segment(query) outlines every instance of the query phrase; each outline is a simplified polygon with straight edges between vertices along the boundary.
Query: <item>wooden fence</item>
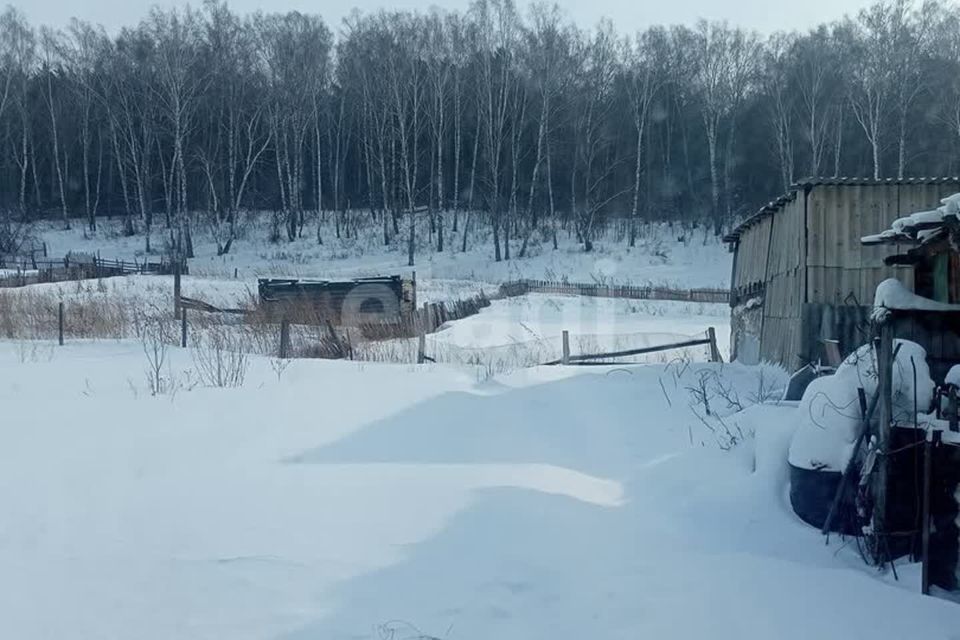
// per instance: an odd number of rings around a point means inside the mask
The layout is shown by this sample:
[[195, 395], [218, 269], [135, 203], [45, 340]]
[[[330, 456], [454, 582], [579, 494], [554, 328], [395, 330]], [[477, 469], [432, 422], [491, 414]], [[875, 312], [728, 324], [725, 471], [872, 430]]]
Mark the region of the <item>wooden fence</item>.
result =
[[715, 328], [710, 326], [706, 332], [704, 338], [687, 340], [679, 342], [601, 353], [571, 354], [569, 343], [569, 332], [565, 330], [562, 334], [562, 349], [563, 355], [561, 359], [543, 363], [547, 365], [601, 365], [612, 364], [608, 361], [613, 359], [672, 350], [676, 350], [699, 346], [708, 346], [710, 353], [710, 362], [722, 362], [722, 357], [717, 346]]
[[702, 288], [684, 289], [667, 287], [578, 283], [524, 279], [502, 284], [498, 289], [499, 297], [513, 297], [531, 293], [540, 293], [647, 300], [682, 301], [729, 304], [731, 292], [727, 289], [711, 288]]
[[158, 262], [113, 260], [96, 257], [79, 260], [68, 257], [61, 260], [33, 260], [28, 263], [22, 262], [10, 263], [0, 258], [0, 268], [10, 272], [0, 277], [0, 288], [22, 287], [33, 284], [72, 281], [138, 274], [143, 275], [168, 275], [174, 272], [174, 262], [162, 260]]

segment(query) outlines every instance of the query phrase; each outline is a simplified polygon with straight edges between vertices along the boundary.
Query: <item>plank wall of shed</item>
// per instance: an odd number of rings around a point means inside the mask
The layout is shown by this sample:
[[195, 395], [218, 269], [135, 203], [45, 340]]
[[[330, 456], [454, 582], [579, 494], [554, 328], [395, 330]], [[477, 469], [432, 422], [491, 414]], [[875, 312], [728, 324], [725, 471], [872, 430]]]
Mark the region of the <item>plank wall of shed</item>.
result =
[[770, 217], [769, 249], [766, 256], [766, 284], [764, 296], [764, 313], [761, 330], [760, 353], [762, 360], [779, 362], [791, 369], [798, 367], [801, 350], [801, 318], [806, 276], [805, 262], [804, 201], [801, 196], [784, 205], [782, 209]]
[[913, 270], [909, 267], [887, 267], [883, 262], [885, 257], [903, 252], [907, 247], [892, 245], [863, 246], [860, 241], [861, 237], [888, 229], [896, 219], [918, 211], [936, 208], [942, 198], [957, 190], [954, 184], [884, 185], [829, 185], [814, 187], [807, 196], [807, 301], [811, 303], [871, 305], [877, 284], [892, 276], [902, 281], [909, 289], [913, 290]]
[[767, 216], [741, 233], [736, 250], [737, 254], [733, 282], [734, 291], [746, 289], [752, 285], [767, 282], [766, 269], [772, 217]]

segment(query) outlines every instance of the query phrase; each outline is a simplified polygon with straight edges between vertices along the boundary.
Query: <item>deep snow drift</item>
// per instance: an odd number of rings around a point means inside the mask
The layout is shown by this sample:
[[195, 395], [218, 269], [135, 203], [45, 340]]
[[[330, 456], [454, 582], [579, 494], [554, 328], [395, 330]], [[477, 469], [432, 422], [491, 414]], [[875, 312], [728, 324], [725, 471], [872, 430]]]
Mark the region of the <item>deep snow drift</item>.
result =
[[[786, 453], [794, 409], [767, 405], [735, 415], [717, 395], [710, 395], [729, 427], [744, 434], [741, 444], [726, 452], [690, 409], [692, 387], [703, 377], [722, 381], [745, 406], [764, 380], [782, 384], [784, 376], [771, 369], [694, 364], [592, 369], [546, 367], [521, 371], [481, 384], [467, 368], [296, 361], [278, 375], [266, 359], [254, 359], [243, 389], [182, 388], [176, 395], [150, 397], [143, 388], [144, 355], [138, 342], [70, 344], [66, 347], [0, 344], [0, 402], [6, 418], [0, 441], [0, 638], [264, 639], [415, 638], [507, 639], [605, 638], [808, 638], [954, 638], [960, 621], [957, 605], [918, 596], [916, 567], [901, 567], [901, 583], [875, 575], [852, 550], [825, 546], [817, 532], [796, 520], [784, 498]], [[193, 364], [186, 351], [172, 350], [169, 370], [183, 381]]]

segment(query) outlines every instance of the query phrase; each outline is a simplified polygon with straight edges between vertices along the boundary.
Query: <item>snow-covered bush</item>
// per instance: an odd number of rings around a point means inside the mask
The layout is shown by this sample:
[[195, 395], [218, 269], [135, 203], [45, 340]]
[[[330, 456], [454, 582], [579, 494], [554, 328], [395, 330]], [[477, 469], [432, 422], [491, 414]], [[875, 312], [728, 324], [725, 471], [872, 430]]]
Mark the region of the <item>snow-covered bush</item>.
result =
[[[818, 470], [822, 469], [839, 471], [845, 468], [860, 430], [862, 421], [858, 390], [862, 387], [868, 400], [875, 395], [879, 386], [878, 363], [874, 347], [868, 344], [862, 346], [845, 359], [834, 375], [815, 379], [806, 389], [798, 410], [799, 423], [790, 448], [789, 462], [796, 467]], [[919, 344], [904, 340], [896, 340], [894, 347], [897, 351], [892, 377], [893, 417], [894, 422], [913, 422], [915, 409], [922, 413], [927, 411], [932, 401], [935, 385], [931, 378], [925, 351]], [[914, 386], [914, 366], [916, 370], [916, 386]]]

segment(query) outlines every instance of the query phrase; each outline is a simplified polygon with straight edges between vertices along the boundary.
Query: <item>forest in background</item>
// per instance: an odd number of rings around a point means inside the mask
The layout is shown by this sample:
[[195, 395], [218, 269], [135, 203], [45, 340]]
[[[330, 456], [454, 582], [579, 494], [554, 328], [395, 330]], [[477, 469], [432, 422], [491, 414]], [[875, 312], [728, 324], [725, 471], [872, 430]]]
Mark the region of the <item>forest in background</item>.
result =
[[804, 33], [786, 31], [764, 36], [724, 23], [703, 21], [691, 26], [657, 26], [623, 35], [607, 20], [589, 29], [575, 25], [554, 5], [515, 6], [510, 0], [476, 0], [467, 11], [354, 13], [333, 31], [320, 16], [293, 12], [237, 15], [225, 3], [209, 0], [199, 8], [154, 9], [138, 24], [109, 35], [102, 27], [74, 20], [64, 31], [30, 25], [13, 7], [0, 14], [0, 253], [14, 251], [26, 225], [41, 218], [81, 219], [93, 231], [100, 216], [122, 217], [127, 233], [159, 237], [191, 254], [191, 234], [199, 225], [216, 237], [219, 252], [229, 253], [241, 211], [271, 211], [275, 242], [313, 235], [322, 243], [325, 224], [341, 234], [358, 224], [376, 224], [385, 244], [406, 243], [412, 265], [416, 234], [427, 227], [435, 251], [466, 250], [467, 226], [488, 225], [496, 260], [522, 255], [532, 232], [564, 225], [589, 252], [600, 229], [613, 220], [629, 226], [627, 241], [632, 247], [639, 224], [650, 220], [709, 226], [715, 234], [783, 191], [797, 178], [814, 175], [886, 177], [955, 175], [960, 157], [960, 7], [942, 2], [887, 1]]

